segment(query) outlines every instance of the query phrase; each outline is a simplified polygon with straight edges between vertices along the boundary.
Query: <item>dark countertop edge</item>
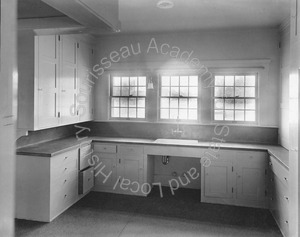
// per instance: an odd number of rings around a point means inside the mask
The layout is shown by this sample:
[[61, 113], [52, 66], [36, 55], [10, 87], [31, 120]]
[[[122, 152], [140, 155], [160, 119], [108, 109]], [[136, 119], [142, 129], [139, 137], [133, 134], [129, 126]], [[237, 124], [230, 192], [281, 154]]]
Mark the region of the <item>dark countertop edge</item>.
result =
[[[92, 137], [85, 139], [81, 142], [77, 141], [74, 141], [75, 144], [71, 144], [68, 146], [51, 153], [47, 152], [34, 152], [28, 151], [32, 145], [25, 147], [18, 148], [16, 154], [19, 155], [35, 156], [46, 157], [50, 157], [55, 156], [73, 149], [80, 148], [81, 144], [91, 142], [115, 143], [132, 144], [144, 145], [159, 146], [169, 146], [197, 148], [206, 148], [210, 147], [211, 141], [203, 142], [205, 141], [199, 141], [200, 144], [181, 144], [159, 143], [155, 143], [153, 139], [146, 139], [124, 138], [120, 138], [98, 137]], [[233, 150], [237, 149], [244, 150], [250, 150], [265, 151], [276, 158], [285, 168], [289, 169], [288, 165], [284, 163], [280, 157], [275, 153], [277, 152], [272, 151], [272, 147], [277, 148], [284, 149], [288, 152], [285, 148], [278, 145], [257, 144], [237, 143], [217, 143], [221, 149], [229, 149]], [[68, 139], [74, 139], [74, 137], [67, 137], [69, 138], [64, 138], [52, 141], [52, 142], [56, 141], [60, 141]], [[22, 149], [27, 149], [23, 152]], [[50, 143], [50, 141], [46, 143]]]

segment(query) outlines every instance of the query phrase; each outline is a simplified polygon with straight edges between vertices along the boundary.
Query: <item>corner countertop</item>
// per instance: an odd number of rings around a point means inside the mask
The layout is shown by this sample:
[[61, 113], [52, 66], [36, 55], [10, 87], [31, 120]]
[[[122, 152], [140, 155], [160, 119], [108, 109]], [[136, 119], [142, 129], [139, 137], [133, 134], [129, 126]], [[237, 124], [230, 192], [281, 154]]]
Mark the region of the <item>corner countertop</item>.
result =
[[276, 158], [288, 169], [289, 167], [289, 151], [281, 146], [272, 145], [256, 144], [234, 143], [217, 143], [210, 141], [201, 141], [193, 142], [189, 143], [188, 141], [181, 144], [174, 139], [174, 143], [172, 143], [172, 139], [169, 139], [168, 143], [154, 141], [156, 140], [154, 139], [122, 138], [106, 137], [95, 137], [75, 138], [77, 137], [68, 137], [46, 142], [36, 144], [23, 147], [17, 149], [17, 155], [25, 155], [47, 157], [51, 157], [76, 148], [79, 148], [84, 145], [93, 141], [94, 142], [120, 143], [135, 144], [147, 145], [164, 146], [173, 146], [194, 147], [198, 147], [207, 148], [215, 144], [221, 148], [230, 149], [258, 150], [267, 151]]

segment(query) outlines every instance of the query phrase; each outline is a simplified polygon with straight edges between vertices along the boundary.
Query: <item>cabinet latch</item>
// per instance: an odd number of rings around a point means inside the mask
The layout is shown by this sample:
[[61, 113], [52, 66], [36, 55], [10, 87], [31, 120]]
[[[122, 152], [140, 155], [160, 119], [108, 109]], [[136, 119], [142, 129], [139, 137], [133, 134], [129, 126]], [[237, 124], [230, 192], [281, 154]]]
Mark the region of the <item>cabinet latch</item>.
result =
[[58, 112], [58, 118], [60, 118], [60, 112]]

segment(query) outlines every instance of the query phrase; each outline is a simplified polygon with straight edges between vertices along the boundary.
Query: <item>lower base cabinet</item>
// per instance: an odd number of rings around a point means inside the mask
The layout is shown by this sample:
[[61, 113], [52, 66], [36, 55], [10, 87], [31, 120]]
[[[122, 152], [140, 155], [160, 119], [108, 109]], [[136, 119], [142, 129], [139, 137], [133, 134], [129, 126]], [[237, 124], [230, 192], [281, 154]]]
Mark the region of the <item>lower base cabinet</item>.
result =
[[49, 222], [51, 221], [72, 205], [79, 199], [78, 194], [78, 149], [73, 150], [51, 157], [30, 156], [18, 155], [16, 161], [16, 210], [15, 217], [19, 219], [24, 219], [45, 222]]
[[203, 159], [201, 171], [202, 177], [201, 200], [202, 202], [223, 204], [243, 206], [251, 207], [266, 208], [268, 207], [268, 203], [266, 186], [267, 178], [267, 157], [265, 152], [253, 151], [222, 150], [218, 152], [213, 160], [207, 163], [207, 159]]
[[289, 171], [278, 162], [274, 157], [270, 156], [269, 164], [270, 170], [269, 182], [270, 198], [270, 208], [271, 212], [279, 227], [282, 233], [285, 237], [289, 237], [289, 181], [288, 179]]
[[95, 186], [93, 190], [96, 191], [110, 192], [117, 193], [133, 195], [141, 195], [145, 196], [150, 192], [150, 187], [143, 187], [144, 179], [144, 149], [142, 145], [137, 145], [115, 144], [111, 143], [107, 144], [103, 143], [97, 143], [97, 142], [93, 144], [94, 148], [93, 160], [96, 161], [95, 168]]

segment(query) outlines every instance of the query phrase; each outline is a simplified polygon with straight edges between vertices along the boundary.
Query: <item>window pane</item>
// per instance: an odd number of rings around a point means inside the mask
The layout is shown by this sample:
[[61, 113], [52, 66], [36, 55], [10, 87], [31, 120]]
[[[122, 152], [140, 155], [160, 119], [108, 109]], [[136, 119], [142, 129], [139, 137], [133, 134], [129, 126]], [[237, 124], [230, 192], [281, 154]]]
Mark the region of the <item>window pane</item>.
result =
[[225, 86], [233, 86], [234, 84], [234, 76], [225, 76]]
[[121, 101], [121, 107], [128, 107], [128, 99], [126, 98], [122, 98], [120, 99]]
[[171, 79], [171, 86], [179, 86], [179, 77], [177, 76], [172, 76]]
[[225, 120], [234, 120], [234, 110], [225, 110]]
[[129, 107], [136, 107], [136, 98], [129, 98]]
[[198, 76], [190, 76], [189, 79], [189, 85], [192, 86], [198, 86]]
[[189, 99], [189, 108], [193, 108], [197, 109], [197, 99]]
[[234, 99], [225, 99], [225, 109], [234, 109]]
[[120, 98], [112, 98], [111, 102], [111, 106], [114, 107], [119, 107], [120, 106], [119, 99]]
[[225, 97], [234, 97], [234, 87], [225, 87]]
[[246, 76], [246, 84], [245, 82], [246, 86], [255, 86], [255, 79], [256, 79], [255, 75], [250, 75]]
[[244, 76], [235, 76], [235, 86], [244, 86]]
[[176, 98], [171, 98], [170, 101], [170, 108], [178, 108], [178, 99]]
[[224, 111], [222, 110], [215, 110], [214, 115], [214, 119], [217, 120], [224, 120], [224, 116], [223, 118], [224, 114]]
[[244, 111], [240, 111], [238, 110], [236, 111], [235, 112], [235, 120], [238, 121], [244, 121]]
[[173, 96], [178, 97], [179, 95], [179, 87], [171, 87], [171, 96]]
[[113, 96], [120, 96], [120, 87], [113, 87]]
[[244, 99], [236, 99], [235, 102], [235, 109], [244, 109], [245, 105], [244, 104]]
[[180, 96], [188, 97], [188, 87], [181, 87], [180, 90]]
[[136, 87], [130, 87], [130, 96], [137, 96], [137, 92], [138, 88]]
[[244, 120], [249, 121], [255, 121], [255, 111], [246, 111], [246, 119]]
[[139, 86], [146, 86], [146, 77], [139, 77]]
[[129, 77], [122, 77], [122, 86], [129, 86]]
[[189, 96], [193, 97], [197, 97], [198, 95], [198, 87], [190, 87], [189, 90]]
[[145, 109], [138, 108], [137, 113], [137, 117], [140, 118], [145, 118]]
[[146, 96], [146, 87], [138, 87], [138, 96]]
[[161, 108], [169, 108], [169, 99], [167, 98], [161, 98], [161, 105], [160, 103]]
[[246, 109], [250, 109], [255, 110], [255, 106], [256, 108], [255, 103], [255, 99], [246, 99]]
[[223, 109], [224, 108], [224, 104], [223, 99], [215, 99], [215, 109]]
[[170, 86], [170, 77], [167, 76], [163, 76], [161, 79], [161, 85], [164, 86]]
[[189, 112], [189, 117], [188, 118], [192, 120], [197, 120], [197, 109], [189, 109], [188, 114]]
[[242, 97], [244, 97], [244, 87], [235, 87], [235, 96]]
[[121, 95], [124, 96], [129, 96], [129, 87], [121, 87]]
[[245, 97], [255, 97], [255, 87], [246, 87], [245, 90]]
[[170, 109], [170, 119], [177, 119], [178, 117], [178, 109]]
[[179, 99], [179, 108], [187, 108], [188, 106], [188, 100], [186, 99]]
[[113, 86], [120, 86], [121, 85], [120, 78], [121, 77], [113, 77]]
[[215, 87], [214, 92], [215, 90], [215, 97], [223, 97], [224, 95], [224, 87]]
[[160, 118], [163, 119], [169, 119], [169, 109], [161, 109], [160, 112]]
[[185, 119], [185, 121], [188, 117], [187, 118], [188, 110], [186, 109], [180, 109], [179, 112], [179, 119]]
[[136, 99], [138, 100], [138, 107], [142, 107], [145, 108], [145, 98], [140, 98]]
[[137, 77], [130, 77], [130, 86], [137, 86]]
[[120, 116], [119, 112], [119, 108], [112, 108], [111, 113], [111, 117], [119, 117]]
[[188, 76], [181, 76], [180, 79], [180, 86], [188, 86], [188, 80], [189, 82]]
[[215, 76], [215, 85], [218, 86], [224, 86], [224, 76]]
[[162, 87], [161, 92], [161, 96], [170, 96], [170, 91], [169, 87]]
[[120, 117], [123, 118], [127, 118], [128, 116], [128, 108], [121, 108], [120, 111]]
[[136, 112], [137, 112], [136, 108], [129, 108], [129, 118], [136, 118]]

